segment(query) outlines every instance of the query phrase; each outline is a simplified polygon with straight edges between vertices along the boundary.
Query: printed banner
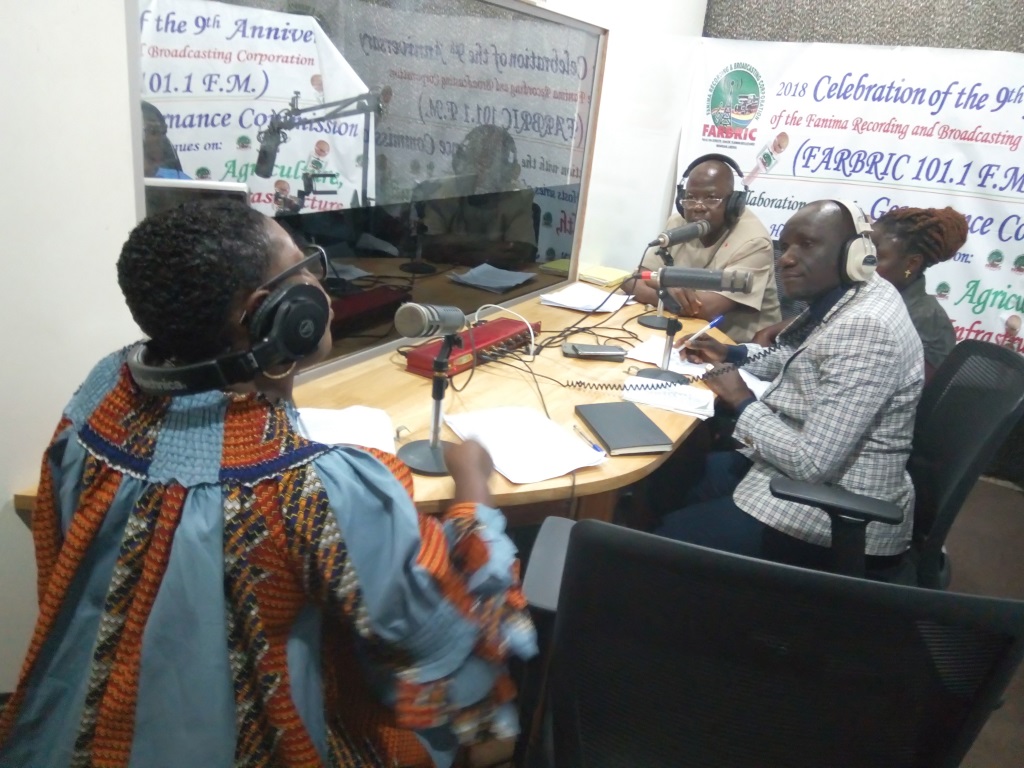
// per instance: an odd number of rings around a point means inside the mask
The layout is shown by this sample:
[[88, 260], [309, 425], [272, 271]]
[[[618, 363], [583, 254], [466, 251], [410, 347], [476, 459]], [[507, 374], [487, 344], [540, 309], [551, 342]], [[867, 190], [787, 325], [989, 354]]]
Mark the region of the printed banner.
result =
[[[271, 215], [279, 207], [295, 206], [303, 189], [303, 173], [337, 174], [313, 179], [313, 192], [305, 197], [303, 211], [331, 210], [358, 205], [364, 194], [371, 199], [375, 197], [372, 151], [364, 158], [367, 116], [363, 113], [321, 121], [331, 108], [318, 106], [358, 97], [369, 90], [312, 17], [198, 0], [141, 0], [139, 17], [143, 98], [160, 110], [167, 124], [167, 136], [187, 177], [247, 183], [254, 208]], [[270, 179], [255, 176], [259, 132], [265, 129], [273, 113], [289, 108], [297, 91], [299, 113], [294, 117], [307, 123], [286, 131], [286, 141], [280, 144]], [[363, 163], [369, 163], [367, 190], [363, 190]], [[371, 151], [374, 126], [372, 113], [369, 117]]]
[[514, 162], [519, 166], [517, 184], [534, 188], [534, 202], [542, 208], [537, 257], [542, 261], [571, 256], [585, 148], [588, 141], [599, 37], [594, 33], [480, 3], [472, 16], [413, 13], [359, 2], [347, 10], [342, 51], [371, 86], [390, 89], [391, 98], [376, 130], [379, 203], [408, 203], [418, 182], [455, 175], [452, 158], [469, 132], [479, 125], [495, 125], [507, 131], [514, 143]]
[[926, 270], [928, 291], [936, 295], [954, 323], [958, 339], [977, 338], [1024, 350], [1020, 330], [1024, 301], [1024, 152], [1019, 152], [1024, 124], [1024, 56], [1018, 54], [940, 49], [728, 41], [695, 39], [690, 65], [692, 94], [682, 123], [680, 172], [695, 156], [719, 151], [737, 160], [750, 182], [748, 203], [777, 239], [788, 216], [809, 201], [839, 197], [856, 200], [872, 218], [894, 207], [954, 207], [969, 219], [969, 240], [953, 259]]

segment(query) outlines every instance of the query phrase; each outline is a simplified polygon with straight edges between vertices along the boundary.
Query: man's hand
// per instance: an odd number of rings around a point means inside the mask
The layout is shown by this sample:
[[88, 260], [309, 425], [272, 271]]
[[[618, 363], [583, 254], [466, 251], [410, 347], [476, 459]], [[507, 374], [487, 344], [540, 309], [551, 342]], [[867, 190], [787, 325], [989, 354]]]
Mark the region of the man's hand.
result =
[[491, 505], [491, 499], [488, 482], [493, 470], [493, 462], [487, 450], [476, 440], [466, 440], [460, 444], [446, 444], [444, 455], [446, 466], [455, 483], [455, 502], [471, 502]]
[[690, 317], [694, 317], [699, 316], [703, 305], [696, 291], [688, 288], [674, 288], [666, 289], [671, 296], [680, 304], [680, 315]]
[[679, 355], [689, 362], [698, 363], [720, 363], [725, 360], [728, 346], [706, 335], [699, 338], [690, 343], [691, 335], [675, 340], [674, 346], [681, 349]]
[[714, 369], [702, 380], [705, 385], [719, 397], [721, 401], [733, 409], [744, 401], [754, 396], [752, 391], [746, 385], [735, 367], [716, 365]]
[[769, 347], [774, 344], [779, 333], [789, 324], [788, 319], [764, 328], [756, 332], [751, 341], [763, 347]]

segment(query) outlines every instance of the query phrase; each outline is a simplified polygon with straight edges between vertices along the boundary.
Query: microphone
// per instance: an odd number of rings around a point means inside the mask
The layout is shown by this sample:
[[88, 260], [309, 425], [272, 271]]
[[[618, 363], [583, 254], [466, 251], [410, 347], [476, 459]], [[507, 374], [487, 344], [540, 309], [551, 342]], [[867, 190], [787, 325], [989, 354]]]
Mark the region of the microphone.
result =
[[723, 291], [742, 293], [750, 293], [753, 286], [753, 272], [746, 270], [719, 271], [704, 269], [673, 266], [663, 268], [655, 272], [644, 270], [639, 271], [639, 278], [643, 280], [653, 280], [660, 288], [683, 287], [698, 290]]
[[707, 235], [710, 231], [710, 223], [704, 220], [686, 224], [686, 225], [664, 231], [648, 244], [648, 247], [667, 247]]
[[260, 144], [254, 171], [257, 176], [270, 179], [273, 173], [278, 151], [280, 144], [287, 141], [287, 137], [278, 126], [273, 117], [266, 130], [258, 133], [257, 138]]
[[456, 334], [467, 325], [466, 315], [459, 308], [451, 306], [409, 303], [405, 303], [395, 312], [394, 323], [397, 332], [406, 338], [427, 337]]

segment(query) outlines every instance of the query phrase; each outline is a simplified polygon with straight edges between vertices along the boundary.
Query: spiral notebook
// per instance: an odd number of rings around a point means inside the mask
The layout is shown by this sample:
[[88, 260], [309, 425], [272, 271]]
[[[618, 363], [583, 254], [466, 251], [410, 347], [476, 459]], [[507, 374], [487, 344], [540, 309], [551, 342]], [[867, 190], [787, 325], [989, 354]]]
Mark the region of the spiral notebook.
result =
[[575, 412], [604, 447], [610, 456], [666, 452], [672, 450], [673, 442], [635, 403], [628, 401], [576, 405]]

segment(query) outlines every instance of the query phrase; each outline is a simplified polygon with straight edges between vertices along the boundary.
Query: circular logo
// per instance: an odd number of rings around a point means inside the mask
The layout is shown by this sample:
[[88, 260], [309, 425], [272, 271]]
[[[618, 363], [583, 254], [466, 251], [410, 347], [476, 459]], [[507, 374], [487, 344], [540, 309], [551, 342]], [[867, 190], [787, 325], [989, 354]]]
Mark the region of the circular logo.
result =
[[211, 178], [211, 174], [210, 169], [204, 166], [197, 169], [196, 172], [196, 178], [199, 180], [207, 180]]
[[1024, 254], [1021, 254], [1014, 260], [1013, 264], [1012, 271], [1016, 273], [1024, 273]]
[[248, 150], [251, 146], [251, 139], [246, 135], [242, 135], [237, 138], [236, 143], [236, 148], [242, 150]]
[[554, 248], [548, 247], [545, 253], [545, 259], [549, 261], [554, 260], [557, 254]]
[[552, 226], [553, 219], [551, 212], [545, 212], [542, 217], [542, 222], [543, 226], [548, 227]]
[[1003, 253], [999, 250], [995, 250], [991, 252], [987, 258], [987, 267], [995, 270], [1000, 269], [1004, 259]]
[[716, 126], [745, 127], [758, 118], [762, 112], [765, 92], [764, 83], [758, 71], [749, 64], [738, 62], [726, 67], [714, 77], [709, 88], [707, 100], [707, 112]]
[[312, 337], [315, 331], [315, 325], [312, 319], [307, 318], [300, 323], [298, 328], [298, 332], [301, 338], [307, 339]]
[[940, 282], [936, 287], [936, 297], [942, 299], [947, 298], [951, 290], [951, 286], [946, 282]]

